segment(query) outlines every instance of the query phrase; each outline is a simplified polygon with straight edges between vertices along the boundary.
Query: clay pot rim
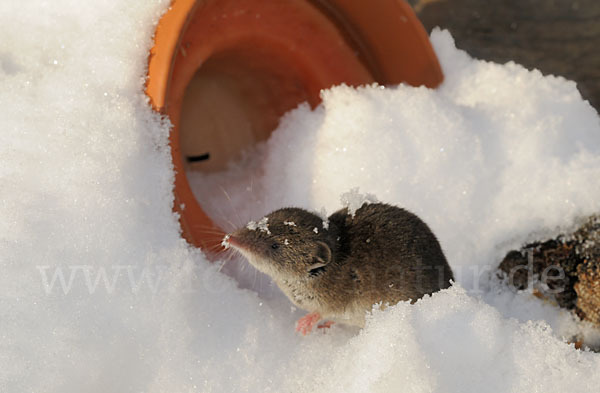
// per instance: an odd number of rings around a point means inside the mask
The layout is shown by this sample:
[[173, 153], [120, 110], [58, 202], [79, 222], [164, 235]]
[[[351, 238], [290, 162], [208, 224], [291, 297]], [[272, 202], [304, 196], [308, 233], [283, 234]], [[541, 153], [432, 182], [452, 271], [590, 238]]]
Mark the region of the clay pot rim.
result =
[[182, 32], [186, 30], [187, 26], [194, 14], [194, 12], [200, 2], [197, 0], [173, 0], [169, 8], [160, 19], [155, 31], [154, 37], [154, 44], [150, 51], [148, 62], [148, 77], [146, 81], [146, 93], [150, 100], [152, 106], [155, 110], [165, 114], [166, 112], [166, 105], [165, 101], [170, 84], [176, 54], [183, 36]]
[[[165, 114], [166, 104], [165, 99], [170, 83], [176, 54], [184, 32], [201, 0], [173, 0], [172, 4], [159, 21], [154, 36], [154, 44], [150, 51], [148, 63], [148, 77], [146, 83], [146, 92], [154, 109]], [[338, 10], [330, 5], [330, 0], [311, 0], [309, 1], [327, 15], [347, 38], [349, 44], [359, 50], [364, 60], [364, 64], [377, 80], [386, 79], [381, 70], [386, 55], [378, 55], [368, 48], [377, 44], [370, 44], [364, 38], [365, 33], [360, 27], [344, 18]], [[435, 53], [429, 41], [428, 35], [411, 8], [404, 0], [395, 2], [403, 16], [407, 15], [408, 19], [406, 22], [412, 27], [411, 31], [417, 39], [420, 47], [424, 52], [431, 66], [429, 71], [431, 78], [429, 82], [423, 83], [428, 87], [437, 87], [443, 80], [443, 74]]]

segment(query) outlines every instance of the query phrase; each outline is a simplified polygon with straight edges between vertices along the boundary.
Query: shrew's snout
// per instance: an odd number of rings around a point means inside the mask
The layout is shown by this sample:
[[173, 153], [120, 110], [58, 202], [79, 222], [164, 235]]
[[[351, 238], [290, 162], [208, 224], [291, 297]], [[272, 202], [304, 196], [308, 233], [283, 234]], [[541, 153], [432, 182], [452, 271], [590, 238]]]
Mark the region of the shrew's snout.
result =
[[247, 247], [242, 240], [238, 237], [234, 235], [228, 235], [227, 238], [227, 243], [231, 246], [235, 247], [236, 248], [242, 248], [242, 249]]

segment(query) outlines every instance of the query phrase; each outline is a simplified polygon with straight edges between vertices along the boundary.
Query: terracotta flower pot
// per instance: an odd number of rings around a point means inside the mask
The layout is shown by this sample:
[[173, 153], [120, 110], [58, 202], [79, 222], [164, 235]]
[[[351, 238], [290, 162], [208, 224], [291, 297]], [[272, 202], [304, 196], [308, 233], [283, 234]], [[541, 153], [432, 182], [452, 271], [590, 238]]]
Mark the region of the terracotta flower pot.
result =
[[306, 100], [313, 106], [319, 104], [319, 90], [338, 84], [361, 85], [376, 81], [381, 84], [405, 83], [434, 87], [441, 83], [443, 75], [426, 33], [409, 6], [401, 0], [382, 0], [366, 2], [362, 0], [174, 0], [169, 10], [159, 22], [149, 60], [149, 76], [146, 91], [154, 108], [169, 117], [173, 125], [170, 138], [173, 162], [176, 171], [175, 188], [175, 208], [179, 213], [184, 236], [192, 245], [207, 248], [220, 243], [222, 235], [196, 201], [186, 178], [186, 170], [212, 171], [221, 169], [245, 147], [267, 138], [276, 126], [281, 115]]

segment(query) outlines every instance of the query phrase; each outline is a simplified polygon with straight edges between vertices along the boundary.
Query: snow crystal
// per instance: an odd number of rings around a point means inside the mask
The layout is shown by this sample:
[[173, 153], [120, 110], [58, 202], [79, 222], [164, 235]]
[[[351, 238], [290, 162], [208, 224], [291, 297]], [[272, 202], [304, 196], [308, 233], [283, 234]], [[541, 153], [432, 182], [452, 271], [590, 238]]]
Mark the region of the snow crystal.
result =
[[342, 206], [348, 208], [348, 213], [354, 218], [356, 212], [359, 208], [365, 204], [373, 203], [377, 203], [379, 201], [375, 195], [367, 193], [368, 194], [361, 194], [358, 187], [354, 187], [349, 191], [341, 194], [340, 198]]
[[253, 221], [249, 221], [247, 225], [246, 226], [247, 229], [251, 230], [255, 230], [259, 229], [261, 232], [265, 232], [270, 235], [271, 233], [268, 227], [268, 217], [263, 217], [262, 219], [257, 222]]
[[328, 230], [329, 226], [329, 218], [327, 212], [327, 211], [324, 207], [319, 211], [318, 215], [322, 218], [323, 222], [322, 221], [323, 229]]
[[257, 222], [253, 221], [249, 221], [246, 226], [246, 228], [253, 231], [257, 229], [258, 227], [258, 226]]
[[294, 227], [296, 226], [295, 222], [291, 221], [284, 221], [284, 225], [290, 226], [294, 226]]
[[229, 238], [230, 240], [230, 235], [228, 234], [226, 235], [225, 235], [221, 243], [221, 244], [225, 249], [229, 249], [231, 245], [230, 246]]
[[313, 230], [314, 233], [317, 234], [319, 233], [319, 231], [317, 227], [314, 227]]

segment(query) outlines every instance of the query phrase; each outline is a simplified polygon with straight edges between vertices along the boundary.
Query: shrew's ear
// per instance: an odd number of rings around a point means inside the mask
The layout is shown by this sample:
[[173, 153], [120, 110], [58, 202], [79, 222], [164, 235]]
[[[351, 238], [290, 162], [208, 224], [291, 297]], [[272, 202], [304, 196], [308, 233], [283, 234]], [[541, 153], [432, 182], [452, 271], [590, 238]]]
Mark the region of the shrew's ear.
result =
[[320, 264], [323, 266], [329, 264], [332, 258], [332, 253], [330, 248], [326, 243], [319, 241], [316, 242], [315, 262]]
[[313, 263], [308, 269], [310, 276], [314, 277], [318, 276], [325, 271], [327, 264], [331, 261], [332, 257], [332, 253], [330, 247], [326, 243], [318, 241], [320, 242], [316, 242], [316, 246], [315, 255], [313, 259]]

